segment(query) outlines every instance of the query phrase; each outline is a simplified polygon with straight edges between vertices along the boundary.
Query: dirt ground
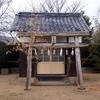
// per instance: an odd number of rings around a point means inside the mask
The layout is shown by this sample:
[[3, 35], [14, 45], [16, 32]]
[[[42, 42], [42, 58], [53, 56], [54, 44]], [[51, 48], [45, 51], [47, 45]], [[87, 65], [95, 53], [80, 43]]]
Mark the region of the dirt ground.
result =
[[25, 89], [25, 83], [20, 81], [18, 75], [16, 74], [14, 75], [0, 75], [0, 100], [100, 100], [100, 74], [84, 74], [84, 82], [86, 89], [84, 90], [79, 90], [78, 91], [77, 86], [32, 86], [32, 89], [28, 91], [23, 90]]

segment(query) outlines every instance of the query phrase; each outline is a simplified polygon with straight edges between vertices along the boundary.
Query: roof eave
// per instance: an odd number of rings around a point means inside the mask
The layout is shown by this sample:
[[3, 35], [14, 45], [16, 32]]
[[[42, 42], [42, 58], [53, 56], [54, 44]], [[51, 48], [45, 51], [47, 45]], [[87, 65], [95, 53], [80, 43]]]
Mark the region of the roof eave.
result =
[[65, 36], [69, 37], [82, 36], [89, 36], [90, 34], [90, 32], [73, 32], [59, 33], [54, 33], [40, 32], [32, 32], [22, 31], [18, 31], [16, 32], [20, 33], [24, 36], [30, 36], [31, 34], [35, 34], [35, 36]]

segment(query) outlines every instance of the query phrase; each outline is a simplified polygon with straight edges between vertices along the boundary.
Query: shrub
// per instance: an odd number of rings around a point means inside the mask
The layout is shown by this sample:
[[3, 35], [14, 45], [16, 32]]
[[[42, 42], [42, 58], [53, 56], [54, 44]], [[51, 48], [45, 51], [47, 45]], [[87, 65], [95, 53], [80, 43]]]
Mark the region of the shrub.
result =
[[[83, 65], [83, 66], [92, 68], [94, 72], [100, 72], [100, 46], [99, 45], [95, 45], [94, 44], [90, 45], [91, 46], [84, 48], [86, 49], [82, 49], [82, 62], [84, 62], [85, 61], [85, 63]], [[89, 57], [86, 61], [84, 60], [88, 57], [89, 56]], [[89, 55], [90, 54], [90, 56]]]
[[19, 67], [19, 61], [8, 61], [8, 65], [7, 66], [11, 68], [15, 67]]
[[6, 55], [7, 47], [5, 43], [0, 41], [0, 65], [4, 64], [6, 61]]
[[96, 63], [94, 66], [93, 71], [97, 73], [100, 72], [100, 63]]
[[19, 57], [19, 53], [20, 52], [16, 51], [15, 47], [16, 49], [16, 45], [9, 45], [7, 47], [9, 52], [10, 50], [10, 53], [8, 53], [8, 61], [18, 61]]
[[[16, 45], [6, 45], [6, 49], [4, 50], [0, 48], [0, 51], [2, 51], [2, 55], [0, 54], [1, 60], [0, 60], [2, 64], [1, 64], [1, 68], [19, 67], [18, 59], [19, 59], [19, 52], [18, 51], [17, 52], [15, 48], [16, 48]], [[5, 45], [3, 44], [3, 46]], [[0, 47], [1, 47], [1, 44]], [[3, 56], [5, 56], [3, 57]], [[6, 60], [4, 61], [4, 60]], [[5, 58], [4, 57], [5, 57]]]

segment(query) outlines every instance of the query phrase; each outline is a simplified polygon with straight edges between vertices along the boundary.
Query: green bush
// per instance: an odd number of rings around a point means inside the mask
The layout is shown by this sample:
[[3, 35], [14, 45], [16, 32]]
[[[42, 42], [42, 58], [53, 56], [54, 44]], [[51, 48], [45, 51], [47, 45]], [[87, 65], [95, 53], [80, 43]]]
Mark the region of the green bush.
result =
[[97, 73], [100, 72], [100, 63], [96, 63], [93, 68], [93, 71]]
[[87, 47], [81, 48], [81, 57], [83, 58], [87, 58], [89, 54], [89, 46]]
[[7, 66], [11, 68], [15, 67], [19, 67], [19, 61], [8, 61], [8, 65]]
[[19, 57], [19, 53], [20, 52], [16, 51], [15, 47], [16, 49], [16, 45], [6, 45], [6, 47], [4, 43], [3, 42], [1, 46], [0, 44], [0, 60], [1, 68], [8, 68], [15, 67], [19, 67], [19, 61], [18, 63]]
[[19, 57], [19, 53], [20, 52], [16, 51], [16, 45], [9, 45], [7, 47], [9, 52], [10, 50], [10, 53], [8, 53], [8, 61], [18, 61]]
[[7, 46], [9, 53], [7, 55], [7, 64], [6, 65], [8, 68], [19, 67], [19, 53], [20, 52], [16, 51], [16, 45], [9, 45]]
[[7, 47], [5, 43], [0, 41], [0, 63], [1, 67], [5, 62], [6, 64], [6, 59], [7, 61], [6, 56]]
[[[85, 49], [82, 49], [82, 53], [81, 54], [82, 55], [82, 63], [85, 61], [85, 63], [83, 64], [84, 67], [89, 67], [93, 69], [94, 72], [100, 72], [100, 46], [99, 45], [94, 45], [94, 44], [88, 46], [90, 46], [85, 48]], [[86, 61], [85, 60], [88, 57], [88, 59]], [[88, 56], [89, 56], [89, 57]]]

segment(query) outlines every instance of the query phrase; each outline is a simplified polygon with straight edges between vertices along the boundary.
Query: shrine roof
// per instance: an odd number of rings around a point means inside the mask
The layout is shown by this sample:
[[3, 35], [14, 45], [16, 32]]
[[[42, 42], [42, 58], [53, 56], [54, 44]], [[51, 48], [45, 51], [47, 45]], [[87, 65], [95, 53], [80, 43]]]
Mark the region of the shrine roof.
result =
[[86, 22], [85, 21], [83, 17], [80, 13], [39, 13], [23, 12], [19, 12], [19, 13], [15, 15], [15, 18], [12, 25], [11, 30], [12, 31], [23, 31], [21, 30], [28, 32], [42, 32], [55, 34], [64, 33], [68, 34], [73, 33], [73, 34], [76, 33], [89, 33], [90, 29]]

